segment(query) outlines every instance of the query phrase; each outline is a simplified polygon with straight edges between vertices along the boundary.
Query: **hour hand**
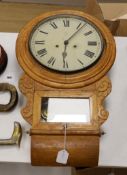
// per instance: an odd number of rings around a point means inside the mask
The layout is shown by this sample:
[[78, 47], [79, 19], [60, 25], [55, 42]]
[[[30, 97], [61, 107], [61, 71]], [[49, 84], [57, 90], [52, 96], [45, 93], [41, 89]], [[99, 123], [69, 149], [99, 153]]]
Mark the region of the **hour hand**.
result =
[[63, 66], [64, 68], [66, 63], [65, 59], [67, 56], [67, 52], [65, 50], [62, 54], [63, 58]]
[[63, 52], [62, 54], [63, 58], [63, 61], [67, 56], [67, 52]]
[[66, 53], [67, 45], [68, 44], [64, 44], [64, 51], [62, 53], [63, 61], [65, 64], [65, 59], [67, 56], [67, 51]]

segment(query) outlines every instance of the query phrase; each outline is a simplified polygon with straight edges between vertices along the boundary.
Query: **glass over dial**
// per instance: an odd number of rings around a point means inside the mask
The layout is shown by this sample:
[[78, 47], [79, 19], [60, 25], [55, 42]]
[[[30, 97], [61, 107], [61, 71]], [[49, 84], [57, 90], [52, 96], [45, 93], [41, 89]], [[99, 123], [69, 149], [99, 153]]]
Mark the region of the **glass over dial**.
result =
[[98, 61], [100, 57], [103, 50], [103, 39], [100, 32], [99, 31], [95, 25], [87, 20], [81, 17], [73, 15], [57, 15], [52, 17], [51, 17], [44, 20], [39, 23], [33, 29], [29, 39], [29, 47], [30, 51], [33, 56], [41, 65], [46, 67], [55, 71], [66, 72], [68, 73], [77, 71], [84, 70], [90, 67]]

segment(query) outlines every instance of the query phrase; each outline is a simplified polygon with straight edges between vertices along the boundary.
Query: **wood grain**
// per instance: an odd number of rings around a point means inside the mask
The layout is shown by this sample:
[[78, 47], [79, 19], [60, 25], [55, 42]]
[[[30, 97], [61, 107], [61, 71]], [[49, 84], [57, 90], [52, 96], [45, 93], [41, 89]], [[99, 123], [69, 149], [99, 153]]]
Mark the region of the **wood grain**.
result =
[[[98, 162], [99, 148], [99, 137], [97, 136], [77, 136], [71, 135], [73, 136], [68, 135], [70, 136], [67, 136], [66, 148], [69, 153], [69, 156], [67, 166], [82, 167], [86, 166], [87, 167], [92, 166], [92, 167], [96, 166]], [[56, 163], [57, 152], [63, 149], [64, 142], [63, 144], [64, 139], [64, 135], [59, 136], [45, 135], [38, 136], [36, 135], [32, 135], [32, 141], [31, 145], [32, 145], [31, 153], [32, 165], [55, 166], [65, 166], [65, 165], [60, 164]]]

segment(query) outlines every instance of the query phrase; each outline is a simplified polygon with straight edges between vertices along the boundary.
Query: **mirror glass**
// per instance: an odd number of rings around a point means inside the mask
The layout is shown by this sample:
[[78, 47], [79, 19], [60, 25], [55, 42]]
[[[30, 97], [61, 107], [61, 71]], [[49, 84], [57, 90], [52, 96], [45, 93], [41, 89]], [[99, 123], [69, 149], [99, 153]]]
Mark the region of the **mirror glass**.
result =
[[83, 98], [47, 98], [43, 98], [42, 101], [41, 116], [41, 120], [44, 122], [65, 122], [63, 123], [72, 122], [80, 122], [89, 123], [90, 121], [90, 99], [88, 98], [83, 99]]

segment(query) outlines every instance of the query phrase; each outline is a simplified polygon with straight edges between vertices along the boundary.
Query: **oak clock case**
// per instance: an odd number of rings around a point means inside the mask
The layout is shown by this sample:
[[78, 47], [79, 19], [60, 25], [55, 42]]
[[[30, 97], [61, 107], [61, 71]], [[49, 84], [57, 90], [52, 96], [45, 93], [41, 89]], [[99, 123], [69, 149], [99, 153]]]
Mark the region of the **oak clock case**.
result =
[[42, 113], [48, 117], [47, 111], [45, 109], [45, 99], [51, 99], [55, 98], [62, 99], [87, 99], [89, 102], [89, 122], [67, 122], [66, 133], [66, 150], [68, 151], [69, 155], [68, 159], [65, 165], [79, 167], [90, 167], [98, 164], [99, 146], [99, 139], [101, 134], [100, 127], [108, 117], [108, 113], [102, 103], [111, 90], [111, 83], [106, 74], [114, 63], [116, 50], [115, 49], [115, 43], [112, 35], [105, 25], [97, 19], [83, 12], [67, 10], [62, 10], [43, 14], [30, 21], [21, 31], [18, 37], [16, 45], [16, 52], [19, 63], [25, 72], [19, 82], [19, 87], [21, 91], [27, 98], [27, 104], [21, 111], [22, 115], [26, 121], [32, 125], [30, 130], [31, 140], [31, 161], [32, 165], [62, 166], [61, 163], [56, 162], [56, 158], [59, 151], [63, 150], [65, 131], [63, 122], [47, 122], [42, 120], [41, 117]]

